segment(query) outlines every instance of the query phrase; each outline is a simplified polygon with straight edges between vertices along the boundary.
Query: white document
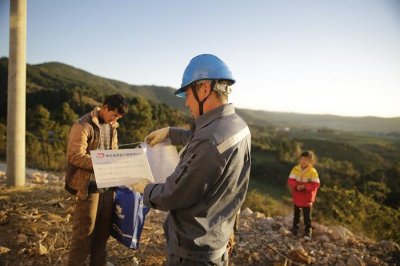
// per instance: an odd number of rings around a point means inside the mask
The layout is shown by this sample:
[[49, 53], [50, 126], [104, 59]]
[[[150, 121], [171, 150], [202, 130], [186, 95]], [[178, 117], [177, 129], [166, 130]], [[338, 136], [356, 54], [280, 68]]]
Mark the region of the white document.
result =
[[96, 182], [98, 188], [110, 187], [124, 185], [128, 185], [139, 182], [144, 180], [150, 183], [154, 181], [147, 158], [144, 152], [141, 148], [136, 148], [134, 149], [106, 150], [94, 150], [90, 151], [93, 165]]
[[176, 167], [179, 161], [179, 156], [175, 146], [171, 145], [170, 139], [168, 139], [152, 147], [146, 144], [140, 144], [145, 153], [147, 157], [154, 179], [154, 183], [165, 183], [166, 178], [172, 174]]
[[175, 147], [171, 145], [169, 140], [151, 147], [146, 144], [141, 144], [142, 148], [113, 150], [94, 150], [90, 151], [92, 160], [97, 187], [100, 188], [127, 185], [144, 181], [150, 183], [164, 183], [166, 178], [174, 171], [179, 161], [179, 156]]

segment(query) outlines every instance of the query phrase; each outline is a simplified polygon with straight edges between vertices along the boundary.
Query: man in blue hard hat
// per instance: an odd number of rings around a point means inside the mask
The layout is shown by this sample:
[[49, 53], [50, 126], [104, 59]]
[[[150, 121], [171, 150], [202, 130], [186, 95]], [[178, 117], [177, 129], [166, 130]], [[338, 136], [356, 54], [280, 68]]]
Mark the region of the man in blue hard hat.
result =
[[235, 81], [227, 65], [219, 58], [210, 54], [203, 54], [193, 58], [184, 71], [181, 87], [174, 94], [185, 98], [185, 102], [195, 120], [195, 129], [189, 130], [170, 127], [160, 129], [150, 133], [144, 140], [152, 146], [169, 137], [173, 145], [184, 145], [183, 151], [180, 156], [180, 160], [174, 172], [167, 179], [165, 183], [157, 184], [136, 184], [132, 188], [144, 193], [144, 204], [150, 207], [169, 212], [164, 228], [167, 242], [167, 265], [228, 265], [228, 257], [227, 246], [229, 239], [232, 234], [236, 215], [244, 201], [248, 186], [251, 160], [250, 156], [251, 138], [249, 129], [245, 122], [236, 114], [233, 105], [228, 103], [228, 96], [231, 92], [231, 86]]

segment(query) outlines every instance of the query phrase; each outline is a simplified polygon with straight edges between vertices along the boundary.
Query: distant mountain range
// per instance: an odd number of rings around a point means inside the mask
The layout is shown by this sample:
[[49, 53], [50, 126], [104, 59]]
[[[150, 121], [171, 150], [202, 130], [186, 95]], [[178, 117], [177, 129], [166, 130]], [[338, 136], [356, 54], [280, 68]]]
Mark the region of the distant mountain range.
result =
[[373, 116], [363, 117], [347, 117], [332, 115], [317, 115], [293, 113], [278, 112], [274, 112], [258, 110], [241, 109], [239, 112], [246, 121], [251, 124], [260, 124], [265, 123], [281, 129], [294, 127], [299, 128], [327, 128], [335, 130], [344, 131], [366, 132], [381, 133], [400, 133], [400, 117], [391, 118], [371, 117]]
[[[159, 103], [163, 103], [183, 111], [185, 110], [184, 101], [174, 96], [175, 88], [149, 85], [150, 86], [139, 86], [101, 77], [65, 64], [56, 62], [51, 62], [35, 65], [27, 65], [27, 93], [42, 90], [50, 90], [55, 91], [63, 89], [79, 89], [84, 90], [88, 89], [95, 90], [104, 94], [114, 93], [118, 92], [130, 96], [139, 95], [148, 100]], [[378, 133], [400, 133], [400, 117], [392, 118], [368, 117], [346, 117], [331, 115], [316, 115], [278, 112], [244, 109], [238, 109], [238, 112], [249, 124], [262, 126], [284, 128], [328, 128], [336, 130], [351, 131], [358, 131]], [[6, 88], [6, 74], [8, 62], [8, 58], [0, 58], [0, 86], [2, 90]]]

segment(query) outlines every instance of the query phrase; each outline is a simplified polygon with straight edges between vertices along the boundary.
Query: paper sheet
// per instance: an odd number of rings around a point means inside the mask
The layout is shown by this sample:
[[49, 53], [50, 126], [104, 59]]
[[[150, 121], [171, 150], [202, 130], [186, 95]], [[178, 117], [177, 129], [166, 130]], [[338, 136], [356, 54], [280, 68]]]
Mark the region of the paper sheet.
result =
[[95, 177], [98, 188], [110, 187], [124, 185], [129, 185], [144, 180], [150, 183], [154, 182], [154, 181], [147, 158], [142, 148], [136, 148], [134, 149], [106, 150], [91, 150], [91, 155]]
[[140, 148], [130, 149], [108, 150], [91, 150], [91, 155], [97, 187], [100, 188], [133, 184], [142, 181], [150, 183], [164, 183], [167, 177], [173, 173], [179, 161], [179, 156], [177, 152], [176, 147], [172, 145], [168, 140], [151, 147], [143, 143]]
[[175, 146], [172, 145], [169, 139], [168, 139], [152, 147], [146, 144], [140, 144], [145, 153], [147, 157], [154, 179], [154, 183], [165, 183], [166, 178], [172, 174], [176, 167], [179, 161], [179, 156]]

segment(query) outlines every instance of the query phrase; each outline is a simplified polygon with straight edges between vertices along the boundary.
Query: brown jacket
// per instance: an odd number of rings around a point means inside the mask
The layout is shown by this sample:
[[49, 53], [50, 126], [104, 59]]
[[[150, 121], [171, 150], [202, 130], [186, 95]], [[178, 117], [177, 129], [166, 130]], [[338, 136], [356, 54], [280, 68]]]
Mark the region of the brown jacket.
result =
[[[98, 113], [100, 108], [96, 107], [93, 111], [81, 117], [78, 121], [74, 123], [70, 131], [67, 149], [67, 168], [65, 176], [65, 189], [75, 195], [80, 199], [85, 200], [88, 194], [88, 187], [91, 175], [93, 175], [93, 167], [90, 155], [90, 150], [98, 149], [100, 142], [100, 134]], [[112, 125], [111, 136], [111, 149], [118, 149], [117, 129], [118, 123], [117, 122]]]

